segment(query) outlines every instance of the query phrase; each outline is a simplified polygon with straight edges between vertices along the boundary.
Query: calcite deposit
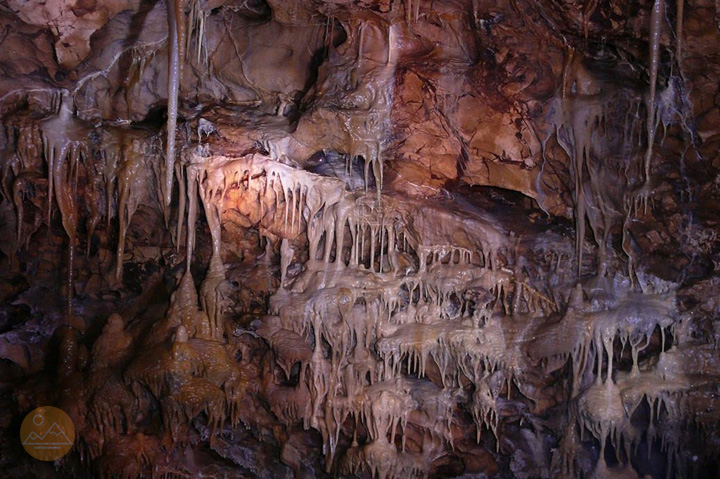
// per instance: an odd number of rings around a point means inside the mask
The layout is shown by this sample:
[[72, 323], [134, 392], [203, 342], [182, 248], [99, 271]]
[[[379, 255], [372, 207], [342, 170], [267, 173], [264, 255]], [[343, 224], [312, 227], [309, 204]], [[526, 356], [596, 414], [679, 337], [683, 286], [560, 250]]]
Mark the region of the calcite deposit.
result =
[[[397, 0], [80, 0], [10, 1], [0, 5], [0, 431], [0, 466], [5, 477], [192, 478], [720, 478], [720, 273], [720, 155], [720, 4], [702, 0], [580, 1]], [[41, 405], [62, 408], [76, 426], [71, 452], [52, 462], [37, 461], [23, 451], [18, 431], [25, 415]]]

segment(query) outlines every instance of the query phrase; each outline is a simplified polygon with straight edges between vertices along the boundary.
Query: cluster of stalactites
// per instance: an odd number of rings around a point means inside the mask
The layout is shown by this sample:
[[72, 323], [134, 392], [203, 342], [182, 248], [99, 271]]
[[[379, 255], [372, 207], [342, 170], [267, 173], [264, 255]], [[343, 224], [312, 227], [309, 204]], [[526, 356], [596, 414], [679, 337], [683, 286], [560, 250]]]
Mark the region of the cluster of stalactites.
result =
[[[649, 52], [648, 62], [649, 91], [639, 92], [626, 89], [608, 88], [603, 79], [597, 78], [585, 67], [583, 56], [571, 47], [567, 48], [560, 94], [560, 111], [553, 132], [558, 144], [568, 157], [573, 181], [572, 189], [576, 230], [576, 250], [578, 273], [583, 273], [583, 242], [588, 225], [598, 246], [597, 273], [605, 276], [607, 269], [609, 236], [613, 221], [624, 215], [622, 246], [627, 257], [629, 277], [634, 277], [635, 260], [628, 233], [630, 222], [641, 210], [646, 214], [652, 191], [652, 164], [658, 128], [662, 122], [664, 131], [684, 113], [677, 83], [683, 79], [670, 79], [665, 90], [659, 90], [658, 79], [665, 12], [665, 0], [653, 0], [650, 18]], [[624, 198], [609, 198], [603, 176], [606, 162], [597, 160], [615, 156], [623, 159], [624, 176], [626, 181]], [[619, 104], [627, 108], [621, 142], [612, 137], [612, 127], [606, 123], [609, 113]], [[682, 19], [684, 2], [680, 0], [677, 4], [676, 37], [677, 60], [679, 64], [682, 50]], [[618, 213], [613, 206], [612, 201], [621, 202], [623, 211]], [[644, 151], [638, 151], [643, 140], [647, 143]], [[621, 151], [612, 151], [615, 144], [621, 144]], [[645, 106], [646, 117], [641, 116], [641, 105]]]
[[[682, 413], [676, 402], [690, 386], [685, 376], [685, 367], [680, 364], [682, 356], [672, 352], [676, 349], [667, 350], [666, 331], [671, 330], [677, 322], [676, 304], [673, 292], [637, 293], [617, 287], [613, 293], [613, 300], [603, 306], [591, 305], [584, 301], [582, 289], [579, 284], [571, 298], [565, 321], [558, 323], [557, 328], [567, 328], [568, 324], [581, 325], [581, 334], [564, 334], [577, 344], [558, 347], [572, 352], [569, 356], [573, 367], [572, 396], [577, 398], [577, 407], [573, 412], [560, 447], [557, 465], [566, 476], [579, 477], [581, 473], [572, 457], [587, 430], [600, 444], [600, 457], [595, 468], [599, 478], [609, 470], [620, 471], [607, 467], [604, 457], [607, 442], [612, 444], [620, 469], [629, 463], [631, 454], [643, 435], [632, 422], [633, 415], [642, 401], [647, 399], [652, 416], [659, 417], [660, 409], [657, 403], [664, 405], [667, 417], [671, 419]], [[639, 353], [650, 345], [651, 337], [659, 332], [661, 339], [659, 361], [639, 364]], [[613, 365], [618, 342], [622, 348], [630, 347], [633, 364], [629, 372], [618, 370]], [[584, 387], [588, 375], [594, 378], [589, 386]], [[650, 429], [656, 430], [651, 416]], [[580, 438], [575, 430], [576, 421], [579, 428]]]
[[383, 208], [365, 194], [346, 192], [339, 201], [331, 205], [326, 205], [322, 213], [311, 225], [309, 240], [309, 253], [310, 265], [326, 268], [333, 264], [336, 268], [359, 267], [372, 272], [383, 273], [397, 272], [403, 268], [412, 266], [408, 256], [411, 252], [406, 236], [405, 226], [400, 216], [390, 208]]
[[[420, 417], [429, 418], [415, 425], [428, 430], [430, 436], [452, 445], [451, 425], [460, 384], [458, 370], [477, 385], [472, 408], [478, 431], [488, 427], [497, 435], [498, 417], [496, 399], [502, 388], [502, 378], [511, 378], [511, 371], [498, 376], [494, 372], [516, 362], [516, 358], [508, 358], [502, 329], [497, 318], [493, 318], [490, 303], [506, 303], [512, 275], [509, 271], [488, 269], [469, 264], [471, 253], [462, 247], [446, 247], [425, 270], [391, 272], [343, 264], [339, 268], [318, 267], [331, 264], [311, 257], [308, 270], [271, 298], [271, 312], [279, 315], [260, 330], [278, 355], [278, 363], [287, 376], [291, 364], [299, 362], [301, 374], [298, 385], [283, 393], [279, 413], [288, 420], [302, 416], [302, 424], [319, 429], [324, 439], [328, 467], [333, 464], [341, 428], [348, 416], [364, 423], [369, 435], [364, 445], [358, 445], [357, 438], [340, 460], [340, 471], [369, 470], [392, 477], [402, 472], [420, 471], [434, 450], [429, 443], [421, 456], [405, 454], [402, 445], [396, 449], [395, 436], [405, 430], [410, 409], [421, 411]], [[423, 378], [430, 357], [440, 369], [443, 386], [425, 391], [433, 384], [425, 379], [408, 380], [401, 372], [406, 363], [408, 372]], [[354, 196], [347, 196], [321, 215], [332, 218], [344, 209], [364, 211], [367, 205]], [[473, 291], [459, 315], [442, 310], [451, 294], [464, 298], [467, 291]], [[303, 408], [300, 399], [310, 397], [310, 406]], [[410, 302], [401, 307], [404, 294]], [[456, 282], [448, 286], [443, 277]], [[407, 461], [411, 460], [414, 465], [408, 470]], [[283, 249], [290, 250], [287, 240]], [[382, 450], [384, 459], [377, 455]]]
[[154, 192], [161, 182], [161, 177], [156, 163], [159, 155], [155, 138], [136, 135], [129, 131], [107, 132], [106, 145], [102, 153], [103, 163], [102, 175], [107, 189], [107, 212], [112, 208], [111, 201], [117, 182], [118, 245], [117, 243], [114, 280], [118, 283], [122, 282], [126, 240], [128, 229], [134, 215], [141, 204], [156, 204], [163, 210], [161, 198], [154, 196]]
[[2, 136], [4, 143], [5, 156], [0, 173], [0, 195], [15, 206], [16, 214], [15, 242], [10, 253], [14, 254], [21, 248], [27, 245], [33, 232], [39, 227], [42, 220], [42, 214], [35, 215], [35, 223], [30, 231], [26, 226], [24, 204], [25, 200], [35, 198], [40, 192], [42, 179], [43, 141], [37, 122], [22, 118], [3, 125]]
[[[252, 157], [239, 159], [198, 154], [191, 151], [179, 168], [179, 178], [183, 179], [178, 212], [176, 240], [179, 247], [184, 223], [187, 216], [186, 253], [186, 275], [190, 274], [190, 263], [195, 245], [195, 223], [197, 216], [198, 196], [202, 202], [211, 235], [212, 249], [210, 264], [201, 289], [200, 303], [211, 319], [211, 330], [215, 336], [223, 334], [220, 327], [225, 295], [225, 276], [221, 253], [221, 225], [223, 215], [227, 207], [236, 207], [259, 224], [259, 229], [269, 236], [294, 239], [304, 233], [310, 238], [310, 250], [316, 244], [314, 231], [323, 220], [339, 213], [339, 205], [344, 198], [344, 183], [295, 169], [281, 163], [262, 158]], [[285, 239], [281, 251], [281, 257], [286, 259], [290, 248]], [[241, 205], [232, 205], [233, 201], [241, 202]], [[287, 263], [281, 276], [286, 274]]]
[[[419, 456], [404, 452], [404, 434], [411, 410], [421, 411], [421, 427], [433, 437], [452, 446], [451, 426], [460, 385], [458, 371], [475, 383], [477, 392], [473, 398], [473, 415], [479, 432], [487, 426], [497, 435], [498, 417], [496, 398], [519, 359], [507, 356], [502, 327], [493, 315], [493, 300], [508, 315], [514, 274], [499, 265], [496, 254], [502, 243], [496, 227], [490, 224], [469, 230], [468, 244], [484, 245], [476, 251], [462, 245], [428, 245], [443, 235], [421, 221], [415, 229], [401, 218], [413, 217], [387, 197], [379, 202], [362, 193], [345, 191], [344, 185], [268, 160], [236, 160], [212, 158], [201, 178], [222, 178], [223, 186], [242, 189], [242, 201], [254, 201], [262, 227], [281, 235], [280, 254], [282, 286], [270, 301], [272, 317], [267, 318], [258, 332], [274, 349], [279, 367], [288, 378], [293, 365], [300, 363], [297, 385], [271, 387], [273, 411], [284, 424], [299, 421], [322, 432], [328, 471], [335, 466], [340, 433], [348, 416], [364, 424], [369, 436], [363, 445], [358, 444], [356, 425], [354, 443], [339, 461], [340, 471], [368, 470], [385, 477], [423, 473], [436, 448], [428, 442]], [[514, 290], [537, 313], [556, 308], [549, 299], [522, 281]], [[293, 233], [307, 231], [308, 260], [303, 274], [290, 280], [287, 271], [304, 239]], [[433, 384], [423, 378], [429, 357], [439, 366], [443, 387], [425, 390]], [[409, 381], [401, 372], [406, 363], [408, 372], [421, 378]], [[459, 298], [462, 304], [458, 311], [453, 306]], [[395, 436], [400, 435], [401, 445], [395, 446]], [[216, 204], [233, 198], [230, 194]], [[498, 376], [497, 369], [509, 369]]]
[[[121, 280], [126, 234], [131, 219], [140, 204], [154, 204], [153, 193], [158, 182], [157, 154], [154, 138], [145, 132], [108, 127], [101, 131], [75, 117], [73, 96], [67, 90], [56, 94], [56, 113], [43, 120], [24, 119], [6, 126], [13, 161], [9, 161], [7, 171], [3, 171], [3, 195], [12, 200], [16, 210], [16, 249], [26, 244], [39, 226], [40, 214], [35, 215], [36, 223], [30, 230], [26, 224], [25, 201], [39, 195], [43, 183], [47, 185], [43, 214], [45, 223], [50, 227], [55, 205], [59, 211], [63, 227], [68, 237], [68, 273], [67, 278], [68, 316], [72, 310], [74, 258], [80, 221], [84, 219], [87, 232], [88, 253], [92, 238], [102, 218], [106, 218], [106, 230], [109, 234], [112, 219], [117, 209], [119, 228], [116, 260], [115, 281]], [[46, 166], [47, 178], [43, 181], [43, 161]], [[81, 217], [82, 210], [88, 212], [85, 218]]]
[[[391, 272], [410, 265], [407, 255], [410, 249], [399, 215], [382, 209], [377, 202], [362, 194], [347, 192], [342, 182], [298, 170], [281, 163], [260, 158], [234, 159], [214, 156], [204, 157], [194, 155], [178, 175], [189, 183], [181, 189], [181, 201], [179, 206], [176, 238], [180, 238], [184, 221], [186, 197], [190, 203], [195, 199], [190, 190], [194, 181], [200, 186], [204, 204], [210, 205], [210, 222], [217, 223], [229, 190], [240, 190], [239, 197], [244, 204], [254, 201], [254, 208], [249, 208], [263, 230], [279, 237], [293, 239], [304, 232], [308, 239], [310, 264], [334, 264], [339, 267], [364, 265], [370, 271]], [[219, 245], [218, 236], [213, 233], [214, 253]], [[211, 232], [219, 231], [211, 223]], [[347, 255], [345, 250], [346, 244], [350, 248]]]

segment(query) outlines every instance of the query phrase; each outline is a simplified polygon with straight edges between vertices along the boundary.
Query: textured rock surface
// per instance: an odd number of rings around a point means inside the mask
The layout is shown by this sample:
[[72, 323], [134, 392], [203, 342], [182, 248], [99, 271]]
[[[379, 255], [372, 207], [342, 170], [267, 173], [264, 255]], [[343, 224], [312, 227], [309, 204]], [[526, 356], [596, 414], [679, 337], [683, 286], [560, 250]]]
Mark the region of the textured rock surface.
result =
[[[719, 256], [720, 12], [712, 1], [541, 1], [531, 2], [471, 0], [178, 1], [12, 1], [0, 5], [0, 335], [2, 466], [10, 477], [381, 477], [714, 477], [718, 475]], [[41, 404], [61, 407], [72, 417], [77, 432], [73, 451], [54, 464], [34, 463], [15, 440], [23, 415]], [[177, 118], [169, 95], [173, 69], [180, 75]], [[178, 42], [179, 63], [172, 62], [172, 43]], [[167, 158], [170, 137], [176, 138], [175, 154]], [[178, 37], [172, 33], [172, 13], [177, 12]]]

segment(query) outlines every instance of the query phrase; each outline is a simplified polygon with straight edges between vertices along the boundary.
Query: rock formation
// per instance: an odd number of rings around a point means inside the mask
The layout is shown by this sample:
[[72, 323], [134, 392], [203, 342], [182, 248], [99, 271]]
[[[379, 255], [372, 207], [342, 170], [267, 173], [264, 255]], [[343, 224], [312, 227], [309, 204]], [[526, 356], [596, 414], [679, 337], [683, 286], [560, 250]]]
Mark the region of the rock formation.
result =
[[[702, 1], [612, 1], [364, 0], [187, 0], [139, 2], [135, 0], [9, 1], [0, 8], [0, 278], [0, 353], [2, 373], [2, 466], [8, 477], [188, 478], [193, 477], [321, 478], [326, 477], [708, 478], [720, 476], [720, 385], [719, 165], [720, 4]], [[27, 457], [16, 438], [24, 414], [46, 404], [67, 411], [76, 426], [73, 450], [52, 464]]]

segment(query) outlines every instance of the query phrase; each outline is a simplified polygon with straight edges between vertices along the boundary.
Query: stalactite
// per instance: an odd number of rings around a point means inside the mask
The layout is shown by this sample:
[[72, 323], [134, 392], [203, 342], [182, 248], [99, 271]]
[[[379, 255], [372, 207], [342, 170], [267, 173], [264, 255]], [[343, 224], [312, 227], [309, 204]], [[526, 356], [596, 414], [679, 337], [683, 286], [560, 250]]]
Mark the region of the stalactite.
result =
[[647, 115], [647, 148], [644, 161], [645, 184], [648, 188], [650, 183], [651, 166], [657, 126], [656, 96], [662, 31], [662, 26], [664, 21], [665, 9], [665, 4], [664, 0], [655, 0], [653, 6], [651, 16], [651, 23], [649, 45], [649, 64], [650, 88], [646, 103]]
[[676, 60], [679, 65], [682, 64], [683, 36], [684, 7], [685, 1], [683, 0], [677, 0], [676, 9], [676, 29], [675, 33], [676, 37]]
[[187, 29], [185, 15], [185, 0], [172, 0], [172, 4], [167, 4], [168, 34], [168, 89], [167, 132], [165, 159], [165, 178], [163, 194], [165, 206], [169, 206], [171, 201], [174, 179], [176, 148], [176, 131], [180, 85], [185, 55]]
[[188, 35], [186, 51], [189, 52], [192, 39], [195, 41], [195, 60], [198, 65], [202, 65], [207, 69], [209, 66], [209, 55], [207, 50], [206, 25], [210, 13], [201, 8], [201, 3], [197, 1], [191, 2], [190, 13], [188, 23], [191, 29], [192, 34]]
[[179, 191], [177, 219], [175, 241], [176, 252], [181, 250], [181, 242], [187, 202], [185, 171], [185, 166], [178, 162], [175, 167], [176, 170], [175, 174], [178, 179]]
[[[553, 400], [566, 394], [572, 405], [556, 459], [562, 472], [579, 476], [583, 431], [590, 432], [602, 451], [592, 475], [630, 474], [630, 448], [640, 440], [631, 420], [642, 399], [649, 403], [651, 420], [680, 414], [682, 398], [693, 385], [685, 373], [715, 363], [710, 350], [694, 355], [677, 341], [666, 350], [666, 335], [678, 320], [674, 286], [654, 291], [635, 266], [628, 221], [638, 198], [626, 197], [622, 249], [630, 259], [630, 286], [623, 275], [613, 278], [610, 231], [618, 214], [602, 191], [608, 185], [598, 160], [606, 154], [607, 105], [614, 97], [597, 92], [579, 53], [569, 49], [563, 73], [561, 115], [556, 121], [554, 136], [570, 163], [576, 230], [577, 276], [566, 271], [573, 254], [568, 241], [556, 238], [522, 251], [519, 240], [498, 220], [450, 197], [445, 201], [408, 198], [395, 191], [383, 191], [383, 151], [387, 146], [396, 62], [406, 49], [404, 33], [389, 26], [386, 62], [366, 19], [358, 27], [357, 63], [371, 65], [380, 85], [366, 110], [342, 114], [349, 171], [356, 156], [364, 159], [365, 188], [351, 189], [341, 180], [305, 171], [292, 161], [286, 137], [265, 141], [270, 159], [255, 152], [236, 157], [210, 155], [217, 143], [202, 144], [215, 127], [198, 120], [198, 148], [182, 151], [182, 161], [175, 162], [175, 132], [183, 54], [195, 40], [199, 64], [207, 14], [194, 2], [191, 11], [192, 36], [184, 36], [185, 11], [180, 0], [169, 8], [171, 73], [165, 171], [154, 171], [149, 142], [129, 129], [103, 140], [102, 168], [87, 175], [106, 184], [108, 228], [112, 212], [113, 183], [117, 176], [119, 234], [114, 277], [121, 281], [126, 238], [135, 209], [152, 195], [153, 177], [165, 174], [160, 205], [166, 215], [176, 174], [180, 196], [175, 245], [185, 236], [185, 270], [164, 317], [156, 320], [148, 334], [112, 315], [92, 350], [92, 386], [86, 447], [90, 457], [101, 458], [106, 438], [135, 435], [133, 417], [150, 409], [141, 402], [152, 402], [167, 443], [185, 447], [191, 426], [217, 447], [216, 432], [250, 414], [268, 422], [255, 429], [285, 447], [294, 430], [314, 428], [322, 439], [326, 472], [365, 473], [384, 478], [424, 476], [435, 459], [456, 447], [464, 432], [458, 425], [467, 410], [475, 425], [478, 443], [483, 429], [491, 430], [500, 451], [508, 417], [522, 419], [511, 427], [540, 440], [536, 412], [548, 410], [541, 376], [573, 374]], [[87, 136], [61, 143], [48, 125], [62, 124], [63, 135], [81, 128], [64, 100], [59, 115], [44, 123], [43, 139], [52, 187], [73, 252], [78, 216], [73, 186], [86, 153]], [[246, 274], [246, 267], [270, 271], [257, 308], [272, 313], [229, 321], [226, 300], [236, 298], [225, 276]], [[198, 227], [198, 196], [210, 234], [210, 260], [199, 292], [190, 269], [207, 251], [194, 246], [205, 230]], [[597, 277], [581, 279], [586, 225], [599, 245]], [[653, 52], [649, 123], [664, 115], [655, 104], [660, 27], [653, 12]], [[23, 201], [30, 190], [25, 177], [13, 170], [18, 243], [22, 236]], [[626, 142], [636, 143], [638, 109], [626, 114]], [[251, 247], [227, 243], [237, 225], [250, 231]], [[418, 22], [420, 1], [405, 3], [406, 23]], [[644, 359], [653, 338], [660, 332], [658, 363]], [[613, 445], [621, 465], [609, 467], [604, 458], [608, 439]], [[244, 259], [240, 274], [223, 263], [236, 253]], [[247, 374], [256, 374], [251, 398], [243, 398]], [[583, 19], [585, 32], [597, 2], [588, 2]], [[674, 449], [673, 435], [658, 436], [653, 428], [647, 437], [659, 437]], [[254, 262], [247, 252], [265, 248], [265, 257]], [[88, 226], [90, 236], [100, 216], [93, 208]], [[98, 372], [123, 365], [124, 375]], [[73, 374], [69, 359], [63, 363], [63, 378]], [[88, 207], [95, 208], [94, 191], [86, 192]], [[618, 359], [627, 346], [632, 363]], [[14, 162], [25, 162], [32, 152], [25, 150]], [[258, 348], [267, 357], [246, 359]], [[332, 22], [324, 27], [332, 45]], [[279, 248], [279, 283], [274, 269]], [[237, 296], [248, 291], [242, 278]], [[523, 255], [537, 254], [539, 266]], [[377, 189], [370, 194], [371, 174]]]
[[67, 297], [67, 317], [72, 319], [72, 298], [74, 294], [74, 253], [77, 228], [77, 179], [79, 164], [82, 156], [87, 155], [87, 145], [89, 128], [73, 117], [73, 99], [67, 90], [63, 94], [59, 113], [41, 123], [40, 128], [48, 171], [48, 227], [51, 227], [52, 207], [53, 196], [56, 200], [61, 214], [63, 227], [69, 239], [68, 250], [68, 273], [66, 281]]
[[365, 26], [362, 22], [358, 24], [359, 36], [357, 56], [357, 62], [358, 66], [362, 61], [363, 57], [365, 38]]
[[631, 241], [631, 237], [630, 226], [632, 215], [633, 208], [633, 199], [628, 197], [624, 200], [625, 204], [624, 206], [625, 214], [622, 230], [622, 249], [627, 258], [627, 273], [631, 283], [634, 283], [636, 277], [635, 272], [635, 266], [636, 260]]
[[118, 167], [122, 159], [122, 146], [118, 143], [116, 135], [103, 135], [103, 143], [105, 147], [101, 152], [103, 164], [101, 173], [105, 186], [106, 206], [105, 204], [106, 216], [106, 231], [110, 231], [112, 216], [113, 218], [113, 202], [115, 195], [115, 186], [117, 177]]
[[[684, 96], [682, 82], [673, 77], [658, 91], [664, 0], [653, 3], [650, 39], [650, 94], [640, 93], [642, 70], [611, 37], [596, 42], [603, 18], [631, 26], [594, 0], [574, 10], [511, 4], [525, 20], [536, 17], [551, 26], [569, 12], [571, 24], [547, 27], [558, 34], [584, 33], [587, 41], [569, 35], [561, 83], [551, 98], [559, 66], [550, 51], [549, 83], [528, 54], [493, 47], [514, 25], [501, 6], [484, 13], [476, 0], [463, 9], [417, 1], [299, 5], [290, 15], [280, 2], [220, 6], [175, 0], [168, 7], [168, 115], [164, 162], [158, 132], [148, 134], [157, 106], [151, 48], [108, 42], [110, 66], [101, 71], [92, 57], [75, 72], [58, 72], [54, 83], [77, 85], [73, 92], [9, 101], [60, 109], [44, 122], [35, 113], [8, 120], [1, 133], [0, 214], [11, 221], [16, 251], [31, 240], [43, 217], [50, 229], [56, 204], [69, 240], [68, 291], [81, 291], [90, 333], [80, 341], [64, 330], [58, 333], [61, 356], [56, 388], [76, 421], [80, 462], [110, 477], [223, 475], [219, 470], [196, 470], [210, 455], [259, 475], [248, 441], [268, 441], [296, 474], [363, 475], [388, 479], [444, 474], [446, 464], [479, 468], [490, 475], [495, 467], [553, 477], [635, 477], [651, 469], [639, 460], [666, 451], [668, 475], [682, 475], [689, 422], [699, 431], [718, 415], [710, 408], [719, 354], [715, 346], [698, 344], [713, 335], [688, 311], [713, 278], [693, 276], [712, 261], [693, 255], [681, 286], [649, 276], [648, 270], [672, 274], [675, 263], [661, 264], [667, 234], [640, 224], [639, 208], [651, 201], [650, 176], [658, 125], [662, 122], [671, 149], [679, 140], [669, 127]], [[506, 137], [492, 137], [504, 154], [491, 162], [518, 173], [499, 176], [534, 200], [477, 202], [490, 188], [469, 188], [470, 184], [497, 184], [495, 173], [474, 168], [488, 154], [479, 131], [492, 123], [462, 116], [470, 101], [489, 101], [505, 123], [504, 101], [528, 103], [509, 115], [523, 151], [505, 151]], [[273, 87], [244, 84], [225, 49], [245, 67], [256, 66], [256, 49], [269, 69], [278, 51], [288, 51], [288, 74], [300, 57], [313, 79], [296, 90], [294, 75], [281, 75]], [[121, 73], [128, 114], [112, 127], [106, 113], [88, 105], [114, 91], [118, 52], [131, 65]], [[0, 354], [24, 371], [41, 368], [33, 344], [20, 347], [3, 331]], [[467, 75], [478, 54], [456, 22], [469, 23], [481, 48], [509, 77]], [[177, 132], [183, 65], [188, 60], [197, 86], [190, 120]], [[0, 291], [15, 312], [41, 313], [18, 277]], [[441, 128], [460, 121], [462, 129], [447, 149], [445, 132], [405, 124], [408, 109], [434, 127], [436, 114], [450, 114]], [[267, 35], [303, 35], [306, 29], [319, 37], [308, 57], [293, 44], [253, 43]], [[40, 252], [20, 250], [24, 277], [48, 275], [44, 254], [58, 246], [49, 243]], [[157, 212], [177, 214], [173, 253], [149, 225]], [[524, 134], [542, 121], [542, 168], [534, 168], [537, 150]], [[676, 58], [683, 61], [683, 0], [676, 3]], [[95, 302], [124, 313], [110, 315], [104, 328], [93, 326]], [[232, 28], [242, 16], [242, 38], [216, 36], [213, 27]], [[498, 82], [500, 97], [474, 94], [479, 82]], [[522, 74], [523, 92], [507, 84], [517, 64], [528, 64]], [[674, 227], [686, 220], [655, 210], [657, 224]], [[414, 171], [429, 170], [433, 186], [404, 173], [402, 161]], [[21, 409], [34, 399], [20, 382], [14, 398]], [[74, 116], [73, 98], [85, 84], [86, 108]], [[73, 258], [83, 230], [86, 226], [88, 258]], [[597, 244], [597, 270], [590, 269], [586, 236]], [[346, 32], [336, 32], [335, 15], [351, 29], [349, 42], [335, 48]], [[141, 288], [122, 278], [124, 266], [144, 280]], [[574, 245], [567, 223], [552, 217], [559, 213], [575, 219]], [[657, 202], [673, 214], [676, 206], [664, 192]], [[553, 213], [546, 218], [536, 215], [534, 199]], [[115, 284], [104, 284], [103, 273], [114, 266]], [[430, 64], [450, 53], [454, 59], [428, 71]], [[72, 281], [74, 262], [89, 268]], [[472, 447], [488, 454], [464, 461]], [[178, 179], [178, 210], [169, 208]], [[663, 187], [676, 193], [674, 172]], [[177, 280], [167, 308], [163, 294]], [[205, 267], [200, 289], [192, 276]], [[302, 102], [284, 112], [289, 97]], [[421, 133], [439, 140], [418, 144]], [[310, 455], [321, 441], [323, 458]], [[552, 473], [543, 471], [552, 450]], [[92, 128], [75, 116], [97, 120]], [[104, 29], [92, 41], [103, 46]], [[57, 466], [73, 469], [74, 458]], [[463, 161], [452, 163], [459, 147]], [[112, 224], [118, 218], [117, 246]]]
[[405, 17], [407, 25], [410, 25], [417, 22], [419, 18], [420, 6], [421, 0], [404, 0]]
[[115, 270], [115, 281], [122, 282], [124, 259], [125, 245], [128, 227], [139, 205], [144, 177], [140, 177], [144, 157], [141, 142], [135, 138], [128, 144], [123, 145], [123, 163], [118, 172], [118, 218], [119, 228]]
[[225, 279], [224, 267], [221, 257], [221, 204], [225, 186], [225, 178], [215, 172], [215, 174], [207, 175], [199, 185], [207, 222], [210, 228], [212, 243], [212, 254], [209, 268], [201, 289], [201, 304], [204, 310], [208, 314], [211, 324], [211, 334], [218, 339], [223, 333], [221, 318], [223, 311], [221, 286]]
[[199, 174], [196, 167], [192, 166], [186, 170], [188, 205], [187, 230], [186, 247], [186, 270], [185, 274], [189, 276], [194, 251], [196, 234], [195, 229], [197, 214], [197, 202], [198, 190], [197, 185]]

